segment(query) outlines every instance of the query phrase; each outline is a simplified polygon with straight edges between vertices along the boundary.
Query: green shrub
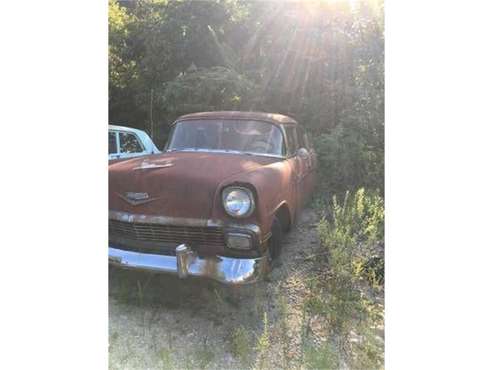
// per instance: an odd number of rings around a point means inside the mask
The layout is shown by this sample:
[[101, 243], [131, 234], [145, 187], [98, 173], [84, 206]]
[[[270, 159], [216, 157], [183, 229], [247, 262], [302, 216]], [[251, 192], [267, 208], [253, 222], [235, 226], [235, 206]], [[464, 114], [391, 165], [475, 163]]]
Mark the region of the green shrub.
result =
[[323, 246], [329, 249], [331, 260], [331, 266], [337, 273], [358, 278], [364, 276], [373, 284], [378, 283], [383, 283], [383, 250], [384, 228], [384, 203], [382, 197], [376, 192], [366, 192], [363, 187], [351, 195], [347, 191], [342, 204], [335, 195], [327, 216], [320, 221], [319, 232]]
[[239, 358], [242, 363], [246, 364], [251, 347], [249, 341], [248, 333], [244, 327], [240, 325], [239, 327], [235, 329], [231, 335], [230, 339], [231, 349], [232, 354], [237, 358]]
[[[373, 288], [375, 293], [382, 292], [384, 277], [383, 241], [384, 233], [384, 202], [378, 191], [368, 192], [362, 188], [353, 193], [347, 192], [341, 203], [336, 195], [324, 211], [325, 215], [319, 223], [318, 229], [322, 245], [329, 253], [328, 273], [322, 274], [310, 297], [304, 304], [308, 314], [324, 315], [329, 325], [330, 337], [338, 338], [338, 345], [349, 358], [343, 360], [351, 368], [377, 369], [383, 366], [383, 342], [378, 337], [376, 328], [383, 325], [383, 307], [373, 298], [373, 294], [368, 295], [366, 287]], [[306, 357], [307, 367], [316, 367], [323, 363], [327, 365], [336, 363], [327, 350], [322, 348], [307, 349]]]
[[384, 185], [384, 157], [383, 126], [372, 129], [366, 128], [362, 125], [342, 124], [329, 133], [323, 133], [316, 136], [314, 143], [319, 161], [320, 189], [339, 193], [349, 189], [353, 190], [360, 186], [372, 189], [380, 189], [383, 193]]
[[304, 360], [304, 366], [308, 369], [319, 369], [336, 370], [341, 368], [340, 360], [337, 349], [329, 342], [328, 342], [322, 346], [318, 347], [311, 345], [307, 345], [303, 348]]

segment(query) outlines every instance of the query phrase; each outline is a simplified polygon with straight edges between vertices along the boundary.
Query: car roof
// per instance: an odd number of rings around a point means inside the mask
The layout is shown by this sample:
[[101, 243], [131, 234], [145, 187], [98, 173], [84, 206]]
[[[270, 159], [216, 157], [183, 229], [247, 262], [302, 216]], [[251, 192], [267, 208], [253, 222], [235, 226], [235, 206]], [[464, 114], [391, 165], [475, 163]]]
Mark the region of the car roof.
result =
[[228, 119], [249, 120], [253, 120], [264, 121], [276, 124], [287, 124], [285, 123], [298, 124], [293, 118], [282, 114], [272, 113], [259, 112], [243, 111], [212, 111], [210, 112], [200, 112], [183, 115], [177, 118], [176, 122], [185, 120], [202, 119]]
[[138, 129], [130, 127], [115, 125], [109, 124], [111, 125], [108, 125], [109, 130], [115, 130], [128, 132], [132, 132], [137, 133], [135, 132], [145, 133], [145, 131]]

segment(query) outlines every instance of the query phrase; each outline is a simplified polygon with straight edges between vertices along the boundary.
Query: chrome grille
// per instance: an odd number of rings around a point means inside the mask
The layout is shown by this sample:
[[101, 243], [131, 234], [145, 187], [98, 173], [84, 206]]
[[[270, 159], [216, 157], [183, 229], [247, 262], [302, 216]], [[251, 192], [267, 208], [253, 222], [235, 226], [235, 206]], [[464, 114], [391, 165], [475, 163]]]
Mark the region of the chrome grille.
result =
[[129, 240], [148, 242], [163, 243], [177, 245], [182, 243], [186, 243], [192, 246], [215, 246], [222, 247], [225, 245], [224, 240], [224, 234], [222, 228], [218, 227], [183, 226], [143, 223], [134, 223], [115, 220], [109, 220], [109, 228], [110, 240], [112, 236]]

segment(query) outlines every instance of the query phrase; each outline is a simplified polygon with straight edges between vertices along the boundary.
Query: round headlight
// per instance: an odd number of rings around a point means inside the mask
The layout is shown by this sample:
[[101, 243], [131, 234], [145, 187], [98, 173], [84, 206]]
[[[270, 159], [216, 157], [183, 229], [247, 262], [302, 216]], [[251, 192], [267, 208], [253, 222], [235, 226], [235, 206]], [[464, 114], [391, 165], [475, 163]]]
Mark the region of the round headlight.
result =
[[250, 190], [245, 188], [237, 187], [229, 187], [223, 190], [223, 205], [226, 212], [230, 215], [234, 217], [245, 217], [249, 215], [253, 212], [254, 208], [254, 201], [253, 196]]

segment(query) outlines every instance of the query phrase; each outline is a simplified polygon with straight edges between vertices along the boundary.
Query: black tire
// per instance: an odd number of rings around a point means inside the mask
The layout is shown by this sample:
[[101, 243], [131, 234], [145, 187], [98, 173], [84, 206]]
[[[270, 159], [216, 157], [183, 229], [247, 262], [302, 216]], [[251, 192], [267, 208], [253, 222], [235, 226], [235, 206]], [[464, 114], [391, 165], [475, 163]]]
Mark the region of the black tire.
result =
[[283, 232], [283, 228], [281, 223], [277, 217], [275, 217], [272, 224], [271, 231], [272, 234], [269, 240], [269, 246], [268, 250], [270, 257], [271, 261], [275, 260], [279, 255], [281, 251]]

